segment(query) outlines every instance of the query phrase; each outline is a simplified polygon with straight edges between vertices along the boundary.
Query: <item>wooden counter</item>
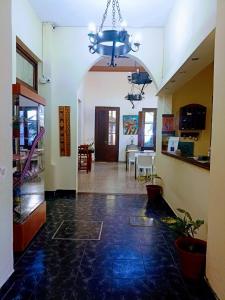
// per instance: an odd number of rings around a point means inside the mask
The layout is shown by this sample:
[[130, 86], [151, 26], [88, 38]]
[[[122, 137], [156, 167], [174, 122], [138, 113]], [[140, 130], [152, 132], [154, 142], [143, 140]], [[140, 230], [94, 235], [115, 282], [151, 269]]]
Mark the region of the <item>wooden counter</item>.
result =
[[188, 163], [205, 169], [208, 170], [210, 170], [210, 163], [208, 162], [201, 162], [197, 160], [196, 160], [193, 158], [187, 157], [180, 155], [179, 155], [175, 153], [164, 151], [162, 151], [162, 154], [166, 155], [171, 157]]

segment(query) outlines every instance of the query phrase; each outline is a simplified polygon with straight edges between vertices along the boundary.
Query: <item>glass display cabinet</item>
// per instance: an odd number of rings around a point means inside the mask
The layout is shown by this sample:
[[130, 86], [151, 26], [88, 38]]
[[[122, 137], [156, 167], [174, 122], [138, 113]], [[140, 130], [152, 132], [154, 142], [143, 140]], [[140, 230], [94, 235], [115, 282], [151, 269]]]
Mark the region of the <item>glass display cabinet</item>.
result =
[[43, 136], [45, 131], [44, 126], [44, 113], [45, 99], [21, 84], [15, 84], [13, 87], [13, 205], [14, 227], [14, 251], [23, 251], [40, 228], [46, 222], [46, 207], [44, 193], [44, 153]]

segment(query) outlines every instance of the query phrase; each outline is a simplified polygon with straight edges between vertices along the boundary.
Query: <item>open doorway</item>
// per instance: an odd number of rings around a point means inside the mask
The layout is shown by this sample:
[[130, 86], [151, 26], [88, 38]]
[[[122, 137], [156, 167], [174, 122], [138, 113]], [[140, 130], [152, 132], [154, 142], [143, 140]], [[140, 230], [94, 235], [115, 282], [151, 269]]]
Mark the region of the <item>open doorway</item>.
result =
[[[132, 166], [130, 173], [126, 172], [126, 147], [132, 143], [138, 146], [139, 140], [138, 122], [139, 112], [150, 109], [156, 110], [158, 103], [156, 95], [156, 88], [154, 83], [144, 86], [142, 97], [139, 101], [134, 100], [133, 104], [127, 96], [132, 92], [133, 87], [129, 81], [132, 73], [143, 72], [147, 71], [142, 66], [133, 59], [128, 57], [117, 61], [117, 68], [109, 68], [105, 57], [89, 70], [84, 79], [78, 97], [79, 98], [78, 107], [79, 122], [78, 127], [78, 144], [85, 144], [92, 145], [94, 142], [95, 152], [92, 156], [93, 160], [91, 173], [78, 172], [78, 192], [105, 192], [102, 190], [106, 187], [108, 192], [129, 193], [145, 193], [145, 187], [139, 189], [134, 177], [134, 167]], [[146, 126], [155, 133], [155, 128], [145, 120]], [[141, 93], [142, 85], [133, 90], [134, 94]], [[126, 121], [131, 119], [132, 125], [129, 121], [129, 131], [125, 126]], [[110, 180], [116, 182], [116, 186], [114, 190], [110, 190], [113, 185]], [[149, 134], [149, 143], [153, 141], [153, 133]], [[146, 130], [144, 131], [145, 141], [147, 137]], [[134, 128], [130, 131], [130, 125]], [[96, 185], [93, 189], [93, 184]]]

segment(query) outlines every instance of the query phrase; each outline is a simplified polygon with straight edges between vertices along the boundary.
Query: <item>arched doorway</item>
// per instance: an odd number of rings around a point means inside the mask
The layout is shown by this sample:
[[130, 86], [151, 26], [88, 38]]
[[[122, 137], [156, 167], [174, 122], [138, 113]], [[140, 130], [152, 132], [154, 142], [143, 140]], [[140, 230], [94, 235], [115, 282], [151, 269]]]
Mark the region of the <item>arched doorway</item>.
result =
[[[118, 162], [124, 162], [126, 158], [125, 152], [126, 146], [131, 143], [138, 144], [138, 137], [137, 132], [126, 134], [123, 127], [123, 121], [126, 116], [138, 116], [139, 112], [144, 108], [157, 108], [156, 87], [154, 83], [154, 77], [152, 84], [146, 87], [144, 91], [145, 93], [143, 101], [135, 101], [133, 107], [132, 103], [125, 98], [130, 91], [132, 87], [128, 80], [128, 76], [135, 71], [147, 71], [143, 64], [133, 56], [128, 57], [124, 58], [122, 62], [118, 62], [118, 66], [113, 70], [108, 67], [106, 58], [98, 59], [96, 63], [92, 66], [83, 78], [78, 94], [78, 144], [89, 144], [96, 143], [96, 127], [95, 129], [96, 108], [107, 109], [110, 111], [115, 110], [117, 107], [119, 111], [118, 150]], [[109, 128], [108, 124], [100, 126], [101, 130], [105, 126]], [[78, 177], [78, 191], [80, 191], [79, 184], [79, 174]], [[111, 131], [106, 134], [113, 135]], [[103, 145], [106, 139], [102, 139]], [[97, 160], [105, 160], [98, 157]], [[88, 191], [94, 191], [92, 189]], [[86, 190], [88, 190], [86, 185]]]

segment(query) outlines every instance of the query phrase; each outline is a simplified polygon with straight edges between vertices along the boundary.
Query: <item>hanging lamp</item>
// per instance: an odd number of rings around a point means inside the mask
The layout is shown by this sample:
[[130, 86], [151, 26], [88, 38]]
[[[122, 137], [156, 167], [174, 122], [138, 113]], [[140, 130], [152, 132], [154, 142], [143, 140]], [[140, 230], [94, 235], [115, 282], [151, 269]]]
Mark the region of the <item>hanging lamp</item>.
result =
[[[89, 53], [93, 54], [97, 53], [106, 56], [110, 56], [111, 60], [109, 66], [116, 67], [115, 58], [123, 56], [127, 54], [131, 51], [136, 52], [139, 50], [140, 44], [140, 40], [138, 36], [133, 36], [127, 32], [126, 28], [127, 24], [123, 19], [121, 14], [119, 2], [118, 0], [107, 0], [106, 8], [102, 18], [101, 24], [97, 30], [96, 26], [92, 23], [89, 27], [89, 32], [88, 34], [90, 43], [89, 48]], [[109, 7], [112, 2], [112, 29], [103, 30], [104, 24], [107, 17]], [[119, 23], [117, 26], [116, 18], [116, 14], [118, 14]]]

